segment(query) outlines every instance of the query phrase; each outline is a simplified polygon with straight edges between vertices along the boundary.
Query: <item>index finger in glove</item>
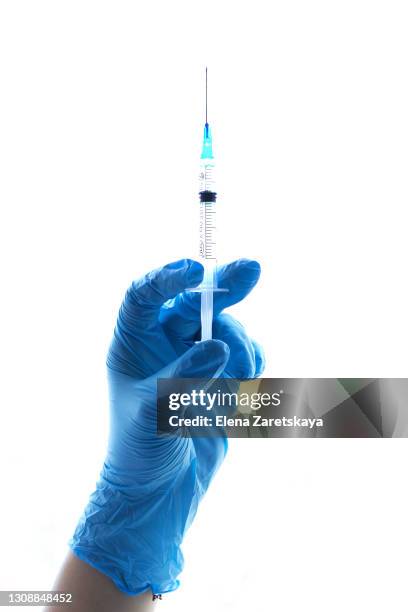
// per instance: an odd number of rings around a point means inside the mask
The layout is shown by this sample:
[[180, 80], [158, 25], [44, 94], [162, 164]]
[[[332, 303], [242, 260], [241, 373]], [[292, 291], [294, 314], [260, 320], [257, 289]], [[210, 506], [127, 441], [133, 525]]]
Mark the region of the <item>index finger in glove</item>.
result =
[[130, 332], [135, 328], [145, 327], [156, 323], [159, 315], [160, 309], [164, 303], [189, 287], [197, 286], [203, 278], [203, 268], [201, 264], [189, 259], [182, 259], [154, 270], [132, 283], [127, 291], [119, 312], [118, 321], [118, 327]]

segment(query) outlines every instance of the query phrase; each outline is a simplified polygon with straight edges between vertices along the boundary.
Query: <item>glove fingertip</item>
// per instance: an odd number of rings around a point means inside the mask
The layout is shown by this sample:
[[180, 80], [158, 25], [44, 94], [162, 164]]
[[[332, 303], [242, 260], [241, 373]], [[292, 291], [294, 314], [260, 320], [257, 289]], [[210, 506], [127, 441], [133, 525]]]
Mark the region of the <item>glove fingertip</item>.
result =
[[202, 264], [194, 260], [187, 260], [189, 265], [187, 273], [187, 280], [190, 287], [194, 287], [200, 284], [203, 279], [204, 273], [204, 268]]
[[210, 340], [202, 341], [196, 345], [203, 351], [204, 351], [207, 356], [212, 358], [221, 360], [228, 359], [230, 352], [229, 346], [221, 340], [217, 339], [212, 339]]
[[251, 280], [256, 283], [260, 276], [261, 272], [261, 266], [259, 262], [255, 260], [245, 259], [241, 259], [237, 261], [237, 266], [239, 275], [245, 276], [249, 280]]
[[220, 287], [224, 287], [229, 289], [230, 293], [225, 295], [221, 294], [221, 301], [231, 302], [232, 296], [239, 296], [238, 299], [234, 299], [232, 303], [238, 301], [251, 291], [258, 281], [261, 273], [261, 266], [256, 260], [244, 259], [239, 259], [220, 268], [217, 273], [218, 282]]
[[224, 368], [229, 358], [229, 347], [223, 342], [219, 340], [210, 340], [196, 343], [181, 359], [178, 365], [176, 376], [183, 378], [212, 378], [217, 377]]

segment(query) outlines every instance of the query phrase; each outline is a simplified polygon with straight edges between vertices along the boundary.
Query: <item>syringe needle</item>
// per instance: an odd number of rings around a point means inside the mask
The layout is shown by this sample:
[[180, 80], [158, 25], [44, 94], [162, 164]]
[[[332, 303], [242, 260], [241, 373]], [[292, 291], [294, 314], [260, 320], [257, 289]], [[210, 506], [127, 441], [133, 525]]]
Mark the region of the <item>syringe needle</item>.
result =
[[206, 66], [205, 73], [205, 121], [206, 125], [208, 124], [207, 115], [207, 94], [208, 90], [207, 83], [207, 74], [208, 70]]

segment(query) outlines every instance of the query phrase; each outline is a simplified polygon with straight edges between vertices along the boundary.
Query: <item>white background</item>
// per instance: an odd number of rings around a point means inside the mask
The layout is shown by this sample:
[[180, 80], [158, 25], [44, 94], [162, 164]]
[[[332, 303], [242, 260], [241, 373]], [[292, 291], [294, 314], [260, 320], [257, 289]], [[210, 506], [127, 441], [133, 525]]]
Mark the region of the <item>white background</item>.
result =
[[[406, 2], [372, 0], [248, 2], [120, 2], [3, 0], [0, 6], [1, 330], [1, 427], [0, 588], [50, 588], [77, 519], [95, 483], [103, 459], [107, 426], [104, 359], [120, 302], [129, 281], [156, 266], [196, 253], [197, 171], [203, 119], [203, 73], [209, 65], [209, 119], [213, 127], [219, 174], [220, 261], [242, 256], [257, 258], [263, 267], [262, 281], [247, 301], [232, 310], [266, 349], [269, 376], [407, 376], [407, 302], [408, 10]], [[181, 589], [161, 603], [161, 611], [253, 610], [357, 612], [407, 609], [406, 577], [407, 447], [406, 440], [232, 441], [230, 455], [201, 508], [185, 544], [186, 567]]]

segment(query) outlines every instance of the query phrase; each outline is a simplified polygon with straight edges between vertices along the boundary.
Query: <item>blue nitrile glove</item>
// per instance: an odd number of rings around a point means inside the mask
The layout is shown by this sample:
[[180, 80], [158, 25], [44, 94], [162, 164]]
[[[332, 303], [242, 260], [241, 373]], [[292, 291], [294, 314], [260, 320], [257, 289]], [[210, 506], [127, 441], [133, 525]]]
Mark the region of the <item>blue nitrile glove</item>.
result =
[[120, 590], [130, 594], [138, 594], [150, 588], [153, 593], [163, 593], [176, 589], [179, 583], [177, 577], [184, 564], [180, 546], [185, 532], [194, 517], [199, 502], [225, 455], [227, 444], [225, 437], [193, 438], [157, 435], [156, 398], [156, 378], [212, 378], [220, 375], [241, 378], [259, 376], [263, 369], [264, 361], [261, 348], [247, 337], [242, 326], [222, 310], [244, 298], [256, 284], [260, 273], [259, 263], [248, 260], [240, 260], [219, 269], [218, 285], [229, 289], [228, 293], [214, 294], [214, 335], [218, 339], [195, 343], [200, 331], [200, 294], [182, 292], [201, 283], [203, 275], [202, 265], [190, 260], [181, 260], [153, 271], [131, 285], [122, 304], [107, 359], [110, 400], [110, 432], [107, 455], [96, 490], [92, 495], [70, 542], [73, 552], [80, 558], [110, 577]]

